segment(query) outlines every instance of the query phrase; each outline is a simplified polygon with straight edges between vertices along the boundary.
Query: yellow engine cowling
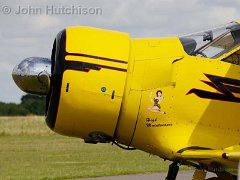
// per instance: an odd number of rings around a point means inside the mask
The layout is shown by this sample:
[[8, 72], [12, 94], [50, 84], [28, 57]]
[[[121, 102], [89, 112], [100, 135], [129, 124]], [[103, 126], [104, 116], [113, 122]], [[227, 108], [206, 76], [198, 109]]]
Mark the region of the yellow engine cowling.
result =
[[116, 127], [121, 106], [124, 90], [128, 66], [130, 42], [129, 34], [111, 31], [79, 26], [75, 27], [70, 27], [60, 32], [55, 41], [52, 56], [52, 80], [51, 89], [48, 98], [48, 107], [46, 121], [49, 127], [56, 132], [65, 135], [86, 138], [92, 133], [99, 132], [112, 138]]
[[[163, 142], [165, 138], [164, 134], [168, 132], [171, 126], [170, 120], [172, 112], [173, 100], [173, 94], [176, 83], [172, 82], [173, 63], [178, 61], [184, 59], [184, 51], [181, 43], [177, 37], [169, 38], [153, 38], [131, 39], [128, 34], [86, 27], [71, 27], [59, 33], [55, 41], [52, 56], [52, 65], [50, 93], [48, 95], [48, 107], [46, 121], [49, 127], [56, 132], [64, 135], [84, 138], [86, 142], [94, 143], [103, 142], [116, 141], [127, 146], [131, 146], [164, 157], [171, 158], [172, 154], [168, 148], [163, 151]], [[161, 104], [162, 108], [161, 112], [150, 111], [153, 106], [153, 99], [157, 91], [162, 91], [165, 98]], [[157, 121], [153, 123], [153, 128], [147, 126], [149, 118]], [[160, 128], [165, 124], [170, 125], [166, 128]]]

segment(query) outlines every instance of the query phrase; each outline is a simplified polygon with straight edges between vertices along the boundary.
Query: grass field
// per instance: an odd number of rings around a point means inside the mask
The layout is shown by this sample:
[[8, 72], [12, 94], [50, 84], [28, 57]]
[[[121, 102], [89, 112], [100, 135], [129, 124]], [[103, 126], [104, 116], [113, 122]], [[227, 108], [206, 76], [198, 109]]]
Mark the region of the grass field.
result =
[[159, 157], [150, 155], [141, 151], [125, 151], [109, 144], [101, 144], [93, 145], [85, 144], [81, 139], [62, 136], [54, 133], [46, 126], [43, 117], [0, 117], [0, 180], [21, 179], [27, 180], [40, 179], [70, 179], [84, 177], [91, 177], [117, 175], [127, 174], [146, 173], [166, 171], [169, 164], [168, 162], [164, 162]]

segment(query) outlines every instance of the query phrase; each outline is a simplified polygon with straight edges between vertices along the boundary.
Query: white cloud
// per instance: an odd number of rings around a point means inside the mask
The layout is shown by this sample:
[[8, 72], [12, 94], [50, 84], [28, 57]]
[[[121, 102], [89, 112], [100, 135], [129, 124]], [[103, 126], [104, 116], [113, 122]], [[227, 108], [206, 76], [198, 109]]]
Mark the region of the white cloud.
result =
[[10, 65], [12, 64], [8, 64], [10, 63], [6, 61], [1, 61], [3, 62], [0, 62], [1, 71], [2, 73], [1, 74], [7, 73], [8, 72], [12, 72], [10, 71], [14, 68]]
[[41, 15], [34, 17], [30, 17], [28, 27], [31, 28], [36, 31], [43, 31], [50, 30], [50, 29], [58, 27], [61, 22], [60, 19], [54, 16]]
[[[210, 17], [213, 21], [214, 19], [216, 23], [221, 23], [222, 21], [229, 22], [233, 21], [234, 20], [238, 20], [235, 18], [239, 18], [239, 12], [236, 8], [232, 7], [228, 7], [229, 6], [225, 7], [216, 7], [212, 8], [211, 12], [209, 14], [209, 19]], [[224, 13], [224, 17], [223, 15]]]

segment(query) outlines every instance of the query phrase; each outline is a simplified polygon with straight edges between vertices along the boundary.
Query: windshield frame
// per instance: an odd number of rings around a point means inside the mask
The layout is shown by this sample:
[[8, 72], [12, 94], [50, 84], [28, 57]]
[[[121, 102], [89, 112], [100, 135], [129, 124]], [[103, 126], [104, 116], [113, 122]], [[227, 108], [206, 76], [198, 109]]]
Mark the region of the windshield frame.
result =
[[[201, 57], [214, 59], [218, 58], [234, 49], [235, 47], [240, 45], [240, 24], [237, 22], [232, 22], [223, 26], [200, 32], [194, 33], [189, 35], [181, 36], [180, 39], [186, 53], [192, 56], [196, 56]], [[188, 43], [186, 42], [187, 40], [188, 38]], [[189, 47], [187, 47], [187, 43], [188, 45]], [[192, 47], [190, 47], [191, 44]]]
[[[214, 44], [223, 38], [230, 33], [232, 32], [229, 30], [217, 37], [215, 39], [208, 43], [204, 45], [198, 49], [194, 51], [194, 55], [198, 54], [199, 53], [204, 53], [205, 55], [204, 51], [206, 50]], [[225, 51], [229, 52], [234, 46], [234, 45], [235, 44], [231, 45], [231, 47], [224, 49], [220, 52], [211, 57], [206, 56], [207, 58], [211, 58], [215, 59], [219, 57], [223, 54], [227, 52]]]

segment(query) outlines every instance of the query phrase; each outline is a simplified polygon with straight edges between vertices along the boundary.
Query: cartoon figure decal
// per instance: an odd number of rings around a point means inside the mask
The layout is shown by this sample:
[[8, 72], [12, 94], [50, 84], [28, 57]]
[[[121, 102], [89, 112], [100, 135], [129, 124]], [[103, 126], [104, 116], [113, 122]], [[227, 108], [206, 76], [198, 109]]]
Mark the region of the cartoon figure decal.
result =
[[164, 98], [162, 95], [162, 91], [160, 90], [159, 89], [156, 93], [156, 97], [152, 98], [153, 93], [151, 91], [150, 96], [150, 101], [154, 103], [154, 105], [150, 107], [148, 107], [148, 111], [149, 110], [153, 112], [158, 112], [163, 114], [167, 114], [159, 109], [161, 109], [161, 108], [160, 104]]

